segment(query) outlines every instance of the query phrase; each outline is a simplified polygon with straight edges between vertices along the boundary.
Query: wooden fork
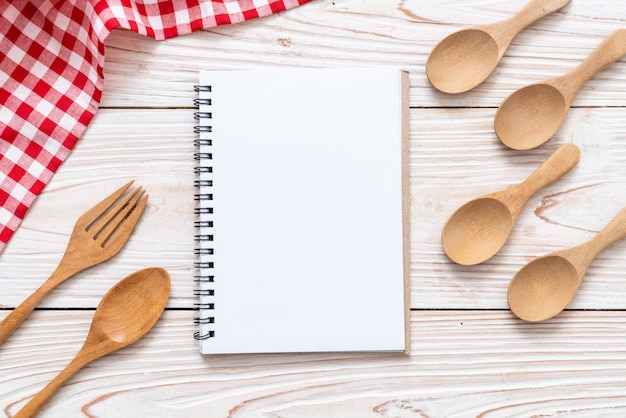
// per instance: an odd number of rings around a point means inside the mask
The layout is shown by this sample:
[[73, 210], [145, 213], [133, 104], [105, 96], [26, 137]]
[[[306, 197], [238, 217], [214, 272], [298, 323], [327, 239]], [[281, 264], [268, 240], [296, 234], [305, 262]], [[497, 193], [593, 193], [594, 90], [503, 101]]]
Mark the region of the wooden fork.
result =
[[31, 295], [0, 322], [0, 345], [4, 342], [8, 337], [25, 319], [45, 296], [58, 285], [78, 272], [110, 259], [119, 252], [128, 239], [145, 207], [148, 197], [140, 186], [132, 190], [124, 198], [120, 198], [133, 182], [131, 181], [119, 189], [83, 214], [76, 222], [64, 255], [52, 275]]

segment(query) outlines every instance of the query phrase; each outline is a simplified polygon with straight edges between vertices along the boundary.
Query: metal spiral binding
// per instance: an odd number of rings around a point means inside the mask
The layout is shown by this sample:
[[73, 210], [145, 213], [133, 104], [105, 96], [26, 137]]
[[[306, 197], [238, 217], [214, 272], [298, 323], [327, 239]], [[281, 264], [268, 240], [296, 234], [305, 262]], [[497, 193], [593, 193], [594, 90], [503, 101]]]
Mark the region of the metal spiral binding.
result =
[[[200, 188], [212, 187], [212, 180], [198, 179], [194, 181], [194, 185], [199, 191], [193, 196], [199, 204], [194, 211], [196, 215], [213, 214], [212, 206], [207, 207], [201, 203], [214, 200], [212, 193], [200, 193]], [[199, 283], [214, 283], [214, 278], [212, 270], [215, 264], [211, 261], [197, 261], [194, 266], [199, 273], [195, 276], [195, 281]], [[212, 173], [212, 168], [209, 164], [212, 159], [212, 152], [198, 152], [194, 153], [194, 158], [198, 163], [194, 170], [197, 175], [205, 173]], [[215, 250], [201, 244], [214, 241], [212, 233], [198, 233], [194, 238], [199, 244], [195, 250], [195, 255], [199, 256], [206, 255], [212, 255]], [[199, 231], [213, 228], [213, 220], [197, 220], [194, 225]], [[197, 317], [194, 322], [199, 325], [215, 324], [215, 316]], [[212, 125], [199, 125], [194, 127], [194, 133], [199, 134], [212, 133]], [[209, 296], [214, 296], [214, 289], [201, 288], [194, 291], [196, 297]], [[215, 332], [211, 330], [202, 334], [198, 331], [194, 333], [194, 339], [201, 340], [215, 337]], [[194, 120], [212, 119], [212, 113], [203, 110], [194, 113]], [[198, 138], [194, 140], [194, 145], [198, 148], [212, 145], [212, 139]], [[195, 308], [203, 312], [214, 310], [214, 303], [196, 303]], [[193, 101], [196, 107], [212, 105], [210, 98], [198, 98]], [[193, 87], [196, 92], [211, 92], [211, 86], [197, 85]]]

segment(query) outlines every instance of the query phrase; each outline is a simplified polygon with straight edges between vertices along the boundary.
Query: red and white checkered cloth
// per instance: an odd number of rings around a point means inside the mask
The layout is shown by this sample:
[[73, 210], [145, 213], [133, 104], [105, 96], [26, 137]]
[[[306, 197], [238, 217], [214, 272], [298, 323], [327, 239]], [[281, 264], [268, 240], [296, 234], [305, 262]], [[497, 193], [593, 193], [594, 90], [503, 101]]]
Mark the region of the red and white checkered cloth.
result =
[[310, 1], [308, 0], [0, 0], [0, 253], [19, 225], [29, 207], [68, 155], [96, 112], [101, 98], [103, 83], [104, 40], [114, 28], [125, 28], [156, 39], [163, 39], [218, 25], [235, 23], [285, 10]]

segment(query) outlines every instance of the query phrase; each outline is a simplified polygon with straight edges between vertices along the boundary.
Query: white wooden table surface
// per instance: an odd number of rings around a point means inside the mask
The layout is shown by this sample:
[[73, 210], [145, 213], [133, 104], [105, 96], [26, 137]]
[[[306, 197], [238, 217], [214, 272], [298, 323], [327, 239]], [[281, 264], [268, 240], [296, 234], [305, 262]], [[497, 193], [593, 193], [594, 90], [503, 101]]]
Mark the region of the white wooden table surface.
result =
[[[429, 417], [626, 416], [626, 241], [618, 242], [595, 260], [570, 308], [555, 319], [535, 325], [517, 320], [508, 309], [505, 292], [512, 275], [533, 257], [591, 239], [626, 203], [626, 59], [611, 65], [583, 86], [561, 130], [546, 145], [531, 151], [512, 151], [500, 144], [492, 129], [494, 113], [507, 94], [529, 83], [565, 73], [582, 61], [609, 32], [626, 25], [626, 7], [621, 1], [577, 0], [531, 26], [515, 39], [496, 71], [483, 85], [463, 95], [449, 96], [430, 88], [423, 68], [428, 54], [437, 41], [456, 29], [503, 19], [521, 8], [526, 0], [314, 0], [309, 4], [271, 17], [159, 42], [118, 30], [107, 40], [105, 91], [101, 108], [84, 136], [36, 202], [0, 258], [0, 319], [46, 279], [60, 259], [76, 216], [131, 178], [150, 192], [150, 204], [131, 240], [117, 257], [78, 275], [58, 288], [0, 349], [0, 411], [10, 417], [62, 369], [81, 346], [100, 297], [118, 280], [141, 267], [162, 266], [172, 274], [172, 293], [166, 312], [153, 331], [135, 345], [93, 363], [70, 380], [41, 412], [41, 417], [267, 417], [368, 416]], [[202, 357], [193, 338], [194, 298], [193, 86], [199, 69], [238, 69], [279, 66], [330, 67], [399, 64], [411, 72], [411, 308], [412, 354], [287, 354]], [[560, 143], [576, 143], [582, 151], [580, 164], [565, 177], [541, 191], [528, 202], [503, 252], [481, 266], [454, 266], [441, 251], [439, 236], [444, 221], [456, 207], [473, 197], [523, 181]]]

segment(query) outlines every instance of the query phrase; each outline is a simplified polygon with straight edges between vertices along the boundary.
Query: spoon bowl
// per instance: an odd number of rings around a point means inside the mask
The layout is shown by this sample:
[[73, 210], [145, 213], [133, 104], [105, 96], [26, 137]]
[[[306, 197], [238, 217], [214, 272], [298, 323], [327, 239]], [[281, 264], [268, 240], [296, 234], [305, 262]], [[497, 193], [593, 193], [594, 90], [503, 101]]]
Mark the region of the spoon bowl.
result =
[[499, 251], [507, 240], [522, 208], [530, 197], [540, 189], [561, 177], [575, 166], [580, 157], [580, 152], [577, 146], [573, 144], [565, 144], [560, 147], [539, 167], [525, 180], [521, 183], [505, 190], [485, 195], [470, 201], [459, 208], [450, 216], [444, 225], [441, 238], [443, 250], [453, 262], [463, 265], [472, 265], [481, 263], [489, 259]]
[[498, 199], [491, 197], [483, 197], [469, 201], [458, 209], [448, 220], [444, 226], [444, 231], [442, 235], [442, 245], [449, 258], [457, 264], [466, 265], [472, 265], [487, 260], [497, 253], [507, 240], [514, 223], [513, 214], [508, 206]]
[[99, 336], [103, 338], [101, 344], [105, 345], [107, 340], [113, 342], [116, 349], [122, 348], [135, 342], [145, 335], [155, 324], [159, 318], [168, 300], [170, 287], [170, 281], [168, 273], [163, 268], [148, 268], [136, 272], [126, 277], [109, 290], [103, 298], [95, 312], [90, 331], [90, 336]]
[[559, 129], [567, 114], [569, 107], [562, 92], [552, 85], [547, 83], [540, 83], [527, 86], [515, 92], [504, 101], [496, 113], [494, 127], [497, 135], [504, 144], [513, 149], [520, 150], [526, 150], [534, 148], [548, 141]]
[[[540, 321], [551, 318], [561, 312], [569, 303], [576, 293], [581, 279], [574, 265], [566, 259], [557, 255], [551, 255], [536, 259], [525, 266], [519, 271], [510, 284], [508, 292], [508, 304], [519, 318], [533, 322]], [[542, 303], [535, 303], [531, 301], [542, 301]]]
[[136, 272], [123, 279], [107, 292], [96, 309], [88, 335], [82, 347], [71, 362], [45, 387], [22, 408], [14, 417], [19, 418], [32, 417], [63, 384], [79, 370], [87, 364], [96, 359], [134, 343], [146, 334], [158, 320], [168, 301], [170, 289], [170, 276], [163, 268], [147, 268]]
[[427, 60], [426, 67], [426, 73], [430, 83], [440, 91], [453, 94], [468, 91], [484, 81], [492, 72], [500, 60], [499, 48], [492, 35], [480, 28], [470, 28], [453, 33], [438, 43], [432, 51]]
[[568, 4], [571, 0], [531, 0], [527, 5], [510, 18], [487, 25], [477, 26], [452, 33], [438, 43], [430, 53], [426, 63], [426, 74], [431, 84], [440, 91], [452, 94], [460, 93], [470, 90], [483, 82], [493, 71], [498, 64], [511, 42], [520, 31], [538, 19]]
[[496, 113], [494, 121], [494, 129], [501, 142], [512, 149], [525, 150], [536, 148], [550, 139], [558, 130], [565, 119], [573, 100], [586, 81], [609, 64], [618, 60], [626, 54], [626, 29], [619, 29], [607, 36], [582, 63], [566, 74], [524, 87], [514, 92], [505, 99]]
[[508, 302], [512, 312], [519, 318], [527, 321], [536, 322], [549, 319], [557, 315], [568, 305], [575, 295], [590, 264], [601, 251], [616, 241], [626, 236], [626, 209], [623, 209], [597, 234], [585, 243], [538, 258], [532, 261], [525, 266], [514, 276], [509, 285], [507, 296]]

